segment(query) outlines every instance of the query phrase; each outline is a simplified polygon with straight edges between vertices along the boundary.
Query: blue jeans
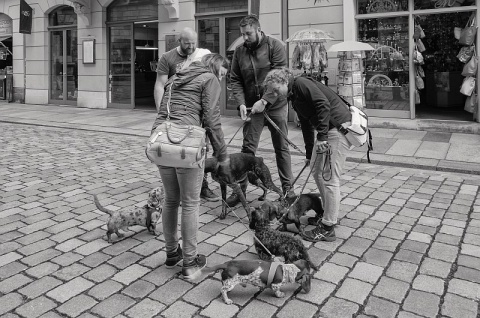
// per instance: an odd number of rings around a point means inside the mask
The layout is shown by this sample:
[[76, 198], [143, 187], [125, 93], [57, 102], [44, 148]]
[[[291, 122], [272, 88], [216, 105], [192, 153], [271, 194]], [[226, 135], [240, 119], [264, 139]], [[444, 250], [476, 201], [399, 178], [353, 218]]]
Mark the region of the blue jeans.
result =
[[[322, 154], [316, 154], [315, 147], [313, 151], [311, 161], [312, 174], [314, 178], [320, 193], [324, 210], [324, 214], [322, 219], [322, 223], [329, 226], [336, 225], [339, 211], [341, 198], [340, 189], [341, 175], [344, 168], [347, 153], [350, 147], [350, 144], [344, 135], [339, 132], [337, 128], [329, 129], [328, 136], [328, 142], [331, 148], [331, 176], [330, 180], [326, 181], [322, 178], [322, 173], [324, 165], [325, 156]], [[328, 163], [323, 174], [327, 180], [330, 175], [330, 171]]]
[[180, 199], [182, 203], [181, 222], [182, 249], [183, 251], [184, 264], [193, 261], [197, 254], [197, 242], [198, 220], [200, 197], [200, 192], [203, 178], [204, 170], [199, 168], [179, 168], [158, 166], [163, 184], [165, 196], [162, 218], [163, 224], [163, 229], [167, 253], [176, 252], [178, 244], [177, 226], [178, 228], [178, 211]]
[[[263, 129], [266, 123], [271, 134], [271, 137], [276, 157], [276, 162], [278, 169], [280, 180], [282, 184], [282, 189], [290, 188], [293, 181], [293, 177], [291, 167], [291, 158], [288, 143], [280, 134], [264, 117], [263, 113], [258, 113], [251, 115], [251, 121], [245, 123], [243, 130], [244, 139], [243, 140], [242, 152], [255, 154], [258, 147], [259, 142]], [[288, 108], [286, 104], [284, 107], [267, 112], [269, 116], [285, 135], [288, 135], [287, 116], [288, 118]]]

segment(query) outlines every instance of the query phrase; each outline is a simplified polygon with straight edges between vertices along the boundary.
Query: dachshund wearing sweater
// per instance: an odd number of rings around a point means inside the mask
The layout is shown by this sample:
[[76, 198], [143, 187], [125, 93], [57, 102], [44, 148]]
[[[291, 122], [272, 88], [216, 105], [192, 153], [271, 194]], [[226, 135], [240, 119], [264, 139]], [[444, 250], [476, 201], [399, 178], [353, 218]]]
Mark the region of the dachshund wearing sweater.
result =
[[233, 289], [237, 284], [241, 284], [245, 288], [247, 283], [263, 288], [268, 287], [274, 291], [276, 297], [282, 298], [286, 294], [279, 289], [287, 283], [300, 283], [305, 293], [309, 292], [311, 288], [311, 280], [309, 263], [304, 260], [298, 260], [291, 264], [285, 264], [277, 262], [273, 262], [256, 260], [233, 260], [216, 266], [204, 268], [202, 271], [207, 273], [222, 270], [221, 276], [222, 280], [222, 285], [221, 292], [223, 299], [226, 304], [232, 304], [233, 300], [229, 299], [227, 293]]

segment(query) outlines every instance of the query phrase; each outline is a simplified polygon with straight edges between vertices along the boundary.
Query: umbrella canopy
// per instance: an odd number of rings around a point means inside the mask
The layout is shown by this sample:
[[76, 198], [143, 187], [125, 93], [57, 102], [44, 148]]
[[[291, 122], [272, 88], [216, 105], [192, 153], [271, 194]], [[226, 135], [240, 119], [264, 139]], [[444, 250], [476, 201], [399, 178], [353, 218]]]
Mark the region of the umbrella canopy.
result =
[[328, 33], [322, 30], [311, 28], [307, 28], [309, 29], [304, 29], [296, 32], [290, 37], [285, 41], [288, 42], [325, 42], [328, 40], [333, 40], [334, 38]]
[[[244, 41], [243, 36], [240, 36], [228, 47], [227, 52], [230, 51], [234, 51], [238, 46], [243, 45]], [[281, 42], [284, 47], [286, 46], [286, 43], [274, 36], [270, 35], [268, 35], [268, 36], [277, 40]]]
[[370, 45], [371, 44], [361, 42], [353, 41], [345, 41], [340, 43], [332, 45], [329, 49], [328, 52], [332, 52], [351, 51], [368, 51], [375, 50], [375, 48]]

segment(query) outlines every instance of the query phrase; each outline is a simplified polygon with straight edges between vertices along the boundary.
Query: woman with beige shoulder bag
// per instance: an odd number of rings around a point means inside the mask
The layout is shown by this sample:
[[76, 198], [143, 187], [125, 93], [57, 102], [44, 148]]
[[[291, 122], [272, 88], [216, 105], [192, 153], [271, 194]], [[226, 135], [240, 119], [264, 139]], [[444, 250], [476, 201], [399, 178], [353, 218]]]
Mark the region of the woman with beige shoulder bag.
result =
[[[228, 156], [220, 119], [220, 109], [218, 103], [221, 91], [220, 79], [227, 73], [228, 63], [226, 59], [218, 54], [207, 54], [201, 58], [201, 62], [196, 61], [186, 68], [181, 70], [167, 81], [157, 117], [153, 125], [151, 140], [167, 136], [175, 144], [189, 138], [189, 134], [173, 134], [172, 130], [177, 127], [177, 132], [181, 130], [182, 126], [189, 132], [203, 126], [207, 132], [216, 158], [221, 166], [228, 166]], [[162, 217], [167, 256], [165, 264], [167, 268], [172, 268], [183, 262], [182, 274], [185, 279], [189, 280], [197, 278], [207, 262], [205, 255], [197, 254], [197, 236], [200, 193], [204, 172], [203, 166], [204, 162], [203, 158], [188, 166], [182, 164], [179, 156], [178, 165], [171, 161], [166, 160], [164, 166], [160, 157], [169, 155], [159, 146], [153, 154], [147, 146], [147, 157], [158, 165], [165, 193], [165, 200]], [[177, 233], [178, 219], [178, 209], [181, 201], [182, 206], [181, 223], [182, 248], [180, 247]], [[166, 132], [160, 130], [161, 126], [167, 127]], [[182, 151], [181, 157], [189, 156]], [[173, 146], [166, 143], [164, 147]]]

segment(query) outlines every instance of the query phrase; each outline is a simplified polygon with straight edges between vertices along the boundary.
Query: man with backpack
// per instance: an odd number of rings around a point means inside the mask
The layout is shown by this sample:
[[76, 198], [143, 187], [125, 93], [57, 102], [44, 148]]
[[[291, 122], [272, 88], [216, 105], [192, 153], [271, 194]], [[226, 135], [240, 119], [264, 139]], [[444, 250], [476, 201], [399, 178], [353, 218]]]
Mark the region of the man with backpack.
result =
[[[236, 48], [233, 57], [230, 72], [231, 86], [241, 117], [245, 122], [243, 130], [243, 139], [242, 152], [255, 154], [259, 143], [260, 137], [266, 122], [264, 111], [278, 128], [286, 137], [288, 133], [287, 125], [288, 113], [287, 99], [283, 96], [276, 95], [269, 91], [264, 91], [263, 84], [265, 77], [270, 70], [287, 66], [287, 55], [282, 43], [278, 40], [268, 36], [262, 32], [258, 18], [254, 15], [249, 15], [240, 20], [240, 30], [244, 40], [244, 44]], [[278, 170], [283, 192], [289, 196], [295, 195], [291, 187], [293, 179], [291, 168], [291, 158], [288, 143], [271, 123], [267, 122], [275, 152]], [[239, 203], [239, 198], [233, 193], [226, 201], [231, 208]], [[246, 191], [248, 181], [246, 177], [240, 184], [242, 191]], [[247, 116], [247, 108], [251, 108], [251, 114]]]
[[345, 136], [346, 131], [344, 127], [349, 127], [352, 117], [347, 104], [331, 89], [310, 77], [295, 77], [287, 68], [269, 71], [264, 83], [267, 89], [278, 95], [287, 97], [291, 100], [300, 120], [302, 132], [305, 144], [307, 165], [310, 164], [315, 181], [320, 192], [324, 213], [322, 218], [312, 217], [308, 218], [308, 223], [317, 227], [310, 231], [304, 231], [300, 234], [304, 239], [312, 242], [327, 241], [332, 241], [336, 240], [334, 227], [337, 222], [341, 199], [340, 188], [341, 175], [345, 164], [347, 152], [352, 146]]

